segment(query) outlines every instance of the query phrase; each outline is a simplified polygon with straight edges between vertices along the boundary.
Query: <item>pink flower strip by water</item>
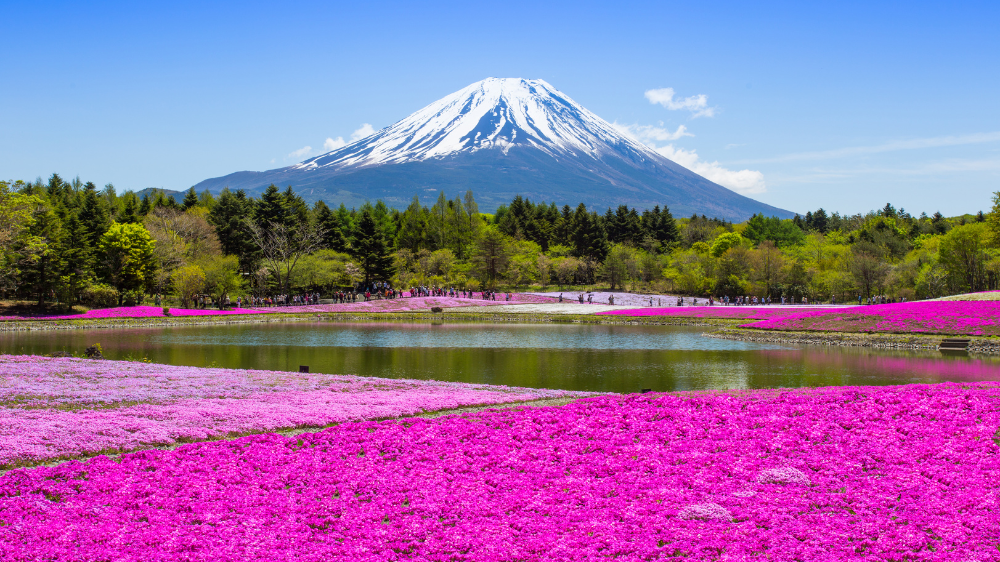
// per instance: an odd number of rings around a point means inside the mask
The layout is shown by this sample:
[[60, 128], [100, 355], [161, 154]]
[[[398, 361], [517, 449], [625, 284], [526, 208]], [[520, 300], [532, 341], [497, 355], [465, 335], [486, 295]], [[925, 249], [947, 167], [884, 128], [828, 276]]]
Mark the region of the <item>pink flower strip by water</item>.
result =
[[776, 330], [832, 331], [878, 333], [926, 333], [930, 334], [983, 336], [1000, 335], [1000, 301], [922, 301], [918, 302], [851, 307], [833, 310], [817, 310], [801, 312], [797, 314], [771, 318], [743, 325], [749, 328]]
[[[408, 297], [345, 303], [253, 308], [234, 308], [229, 310], [168, 308], [172, 317], [212, 316], [271, 313], [388, 312], [425, 311], [433, 307], [451, 308], [455, 307], [493, 305], [539, 303], [556, 302], [555, 298], [537, 295], [514, 293], [511, 301], [506, 301], [505, 296], [499, 293], [496, 301], [473, 298], [449, 297]], [[90, 320], [114, 318], [153, 318], [164, 317], [163, 307], [144, 306], [121, 307], [89, 310], [82, 314], [47, 316], [0, 316], [0, 321], [49, 320]]]
[[459, 417], [351, 423], [292, 437], [268, 434], [180, 447], [8, 472], [0, 477], [0, 558], [5, 560], [228, 561], [285, 560], [459, 560], [468, 562], [639, 560], [961, 561], [997, 559], [1000, 539], [1000, 451], [994, 439], [1000, 419], [1000, 390], [995, 383], [947, 384], [597, 397], [558, 407], [483, 412]]
[[127, 362], [24, 356], [0, 356], [0, 467], [40, 462], [48, 459], [171, 444], [181, 440], [200, 440], [226, 435], [307, 426], [323, 426], [344, 421], [385, 418], [458, 407], [584, 395], [580, 393], [432, 381], [380, 379], [350, 376], [184, 367]]
[[783, 308], [776, 305], [767, 307], [705, 306], [681, 307], [656, 307], [629, 309], [621, 309], [594, 313], [598, 315], [627, 316], [663, 316], [693, 318], [750, 319], [763, 319], [793, 315], [813, 310], [822, 310], [802, 307], [790, 308]]

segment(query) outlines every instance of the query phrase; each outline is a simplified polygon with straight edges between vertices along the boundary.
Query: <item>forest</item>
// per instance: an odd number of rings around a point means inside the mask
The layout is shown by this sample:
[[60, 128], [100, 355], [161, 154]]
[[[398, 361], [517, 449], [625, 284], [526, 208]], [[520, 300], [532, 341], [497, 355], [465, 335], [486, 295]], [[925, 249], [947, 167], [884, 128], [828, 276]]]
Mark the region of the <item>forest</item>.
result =
[[357, 209], [331, 208], [321, 201], [310, 206], [290, 187], [269, 186], [258, 198], [227, 189], [216, 195], [188, 190], [179, 201], [159, 190], [120, 193], [110, 184], [101, 189], [91, 182], [67, 181], [55, 173], [46, 181], [0, 181], [0, 296], [7, 300], [96, 307], [139, 304], [157, 294], [186, 306], [202, 295], [221, 301], [224, 296], [328, 293], [387, 282], [398, 288], [425, 286], [504, 290], [592, 288], [719, 297], [750, 296], [844, 302], [877, 295], [908, 300], [994, 289], [1000, 284], [1000, 192], [994, 194], [992, 210], [948, 218], [938, 213], [913, 215], [890, 204], [865, 214], [845, 215], [820, 209], [787, 220], [757, 215], [738, 225], [704, 216], [673, 217], [666, 206], [640, 211], [625, 206], [603, 210], [526, 200], [518, 196], [492, 214], [480, 213], [471, 190], [450, 199], [442, 191], [430, 209], [415, 196], [406, 210], [391, 209], [380, 200]]

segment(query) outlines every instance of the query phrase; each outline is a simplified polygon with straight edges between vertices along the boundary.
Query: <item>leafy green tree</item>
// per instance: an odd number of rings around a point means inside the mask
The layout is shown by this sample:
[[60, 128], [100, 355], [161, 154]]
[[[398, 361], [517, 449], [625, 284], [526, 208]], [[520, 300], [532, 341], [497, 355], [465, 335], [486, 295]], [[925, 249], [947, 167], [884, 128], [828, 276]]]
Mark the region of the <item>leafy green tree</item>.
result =
[[713, 242], [710, 249], [710, 253], [713, 257], [718, 258], [731, 248], [739, 246], [743, 244], [744, 240], [740, 234], [733, 232], [729, 232], [719, 235]]
[[171, 274], [172, 282], [175, 292], [180, 299], [183, 308], [189, 308], [195, 297], [204, 291], [206, 282], [206, 277], [205, 273], [200, 266], [192, 264], [180, 267]]
[[1000, 247], [1000, 191], [993, 192], [992, 201], [992, 209], [985, 217], [985, 223], [987, 224], [990, 237], [990, 242], [993, 247]]
[[989, 260], [988, 248], [990, 236], [989, 228], [984, 223], [972, 223], [955, 227], [941, 238], [939, 257], [939, 261], [949, 273], [949, 277], [955, 280], [955, 288], [963, 292], [974, 292], [981, 291], [987, 288], [988, 273], [986, 265]]
[[481, 234], [476, 244], [476, 248], [473, 254], [473, 260], [476, 266], [484, 289], [495, 289], [501, 277], [506, 271], [510, 258], [510, 239], [500, 231], [496, 225], [488, 225], [482, 229]]
[[354, 234], [352, 242], [351, 254], [357, 261], [365, 275], [364, 281], [366, 285], [374, 281], [388, 281], [394, 274], [394, 260], [383, 230], [378, 223], [375, 216], [375, 212], [370, 206], [363, 209]]
[[759, 213], [752, 216], [748, 221], [743, 236], [757, 244], [769, 240], [773, 242], [779, 247], [786, 247], [800, 245], [804, 240], [804, 233], [790, 220], [782, 220], [777, 217], [765, 217]]
[[212, 295], [214, 302], [222, 305], [226, 296], [237, 293], [243, 286], [243, 278], [240, 273], [238, 259], [234, 256], [218, 256], [201, 262], [205, 277], [205, 288]]
[[126, 291], [134, 291], [142, 289], [148, 281], [152, 280], [156, 267], [154, 251], [154, 241], [144, 226], [136, 224], [122, 224], [114, 222], [100, 238], [98, 249], [102, 262], [104, 275], [121, 295]]

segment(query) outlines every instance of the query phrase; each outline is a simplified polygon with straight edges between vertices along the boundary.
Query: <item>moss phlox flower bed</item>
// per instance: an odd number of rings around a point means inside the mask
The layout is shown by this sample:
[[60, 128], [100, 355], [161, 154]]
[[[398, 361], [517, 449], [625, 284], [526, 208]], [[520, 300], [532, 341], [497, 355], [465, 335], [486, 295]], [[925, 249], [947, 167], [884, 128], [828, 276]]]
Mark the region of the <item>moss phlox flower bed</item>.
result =
[[850, 307], [831, 310], [816, 310], [766, 319], [756, 322], [742, 325], [742, 327], [772, 330], [799, 331], [826, 331], [880, 333], [919, 333], [953, 335], [991, 336], [1000, 335], [1000, 301], [919, 301], [918, 302]]
[[666, 316], [688, 318], [728, 319], [765, 319], [799, 314], [803, 312], [823, 309], [802, 307], [788, 308], [777, 306], [755, 307], [717, 306], [667, 307], [657, 307], [613, 310], [594, 313], [600, 315], [645, 317], [646, 316]]
[[13, 471], [0, 476], [0, 558], [7, 560], [461, 560], [465, 561], [552, 560], [913, 560], [941, 562], [996, 559], [1000, 540], [1000, 454], [994, 438], [1000, 419], [1000, 391], [995, 384], [942, 384], [930, 386], [878, 387], [591, 397], [563, 407], [481, 412], [460, 417], [352, 423], [293, 437], [269, 434], [124, 455]]
[[351, 376], [185, 367], [129, 362], [23, 356], [0, 356], [0, 467], [33, 464], [50, 459], [94, 454], [106, 451], [126, 451], [152, 445], [168, 445], [183, 440], [201, 440], [227, 435], [305, 426], [320, 427], [344, 421], [392, 417], [466, 406], [584, 395], [580, 393], [432, 381], [380, 379]]

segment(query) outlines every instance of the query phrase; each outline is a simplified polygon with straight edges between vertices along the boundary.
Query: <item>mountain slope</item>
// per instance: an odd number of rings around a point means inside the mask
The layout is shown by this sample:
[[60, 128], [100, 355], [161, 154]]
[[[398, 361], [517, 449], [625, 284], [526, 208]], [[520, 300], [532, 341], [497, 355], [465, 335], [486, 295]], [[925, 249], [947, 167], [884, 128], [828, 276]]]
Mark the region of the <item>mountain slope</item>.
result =
[[491, 78], [476, 83], [435, 102], [388, 127], [344, 147], [288, 167], [262, 172], [240, 172], [199, 182], [194, 188], [216, 192], [227, 186], [256, 194], [271, 183], [292, 186], [309, 201], [321, 199], [329, 204], [355, 206], [367, 200], [381, 199], [393, 207], [404, 208], [416, 193], [424, 200], [434, 200], [441, 189], [451, 198], [472, 188], [483, 211], [491, 211], [519, 194], [532, 199], [575, 205], [582, 202], [598, 210], [623, 204], [640, 208], [668, 205], [675, 215], [703, 214], [740, 221], [757, 212], [789, 218], [792, 213], [743, 197], [678, 165], [645, 146], [621, 134], [615, 128], [542, 80], [504, 79]]

